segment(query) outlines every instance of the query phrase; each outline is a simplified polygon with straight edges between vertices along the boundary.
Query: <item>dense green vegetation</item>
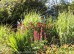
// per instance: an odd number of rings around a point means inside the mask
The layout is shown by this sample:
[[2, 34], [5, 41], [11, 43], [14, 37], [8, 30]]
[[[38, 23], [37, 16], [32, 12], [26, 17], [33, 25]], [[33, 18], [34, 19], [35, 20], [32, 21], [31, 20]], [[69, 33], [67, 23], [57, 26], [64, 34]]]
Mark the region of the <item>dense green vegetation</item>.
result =
[[[7, 0], [1, 0], [0, 3], [0, 54], [73, 54], [74, 52], [74, 6], [73, 8], [74, 4], [74, 3], [70, 4], [67, 4], [63, 3], [60, 5], [54, 5], [55, 11], [58, 14], [55, 14], [56, 17], [55, 18], [54, 20], [53, 17], [55, 15], [52, 15], [51, 16], [49, 12], [49, 16], [45, 13], [45, 19], [42, 14], [47, 10], [47, 7], [44, 5], [45, 1], [42, 1], [38, 2], [38, 0], [11, 0], [5, 1]], [[52, 9], [49, 11], [52, 12]], [[18, 23], [17, 25], [17, 21], [19, 21]]]

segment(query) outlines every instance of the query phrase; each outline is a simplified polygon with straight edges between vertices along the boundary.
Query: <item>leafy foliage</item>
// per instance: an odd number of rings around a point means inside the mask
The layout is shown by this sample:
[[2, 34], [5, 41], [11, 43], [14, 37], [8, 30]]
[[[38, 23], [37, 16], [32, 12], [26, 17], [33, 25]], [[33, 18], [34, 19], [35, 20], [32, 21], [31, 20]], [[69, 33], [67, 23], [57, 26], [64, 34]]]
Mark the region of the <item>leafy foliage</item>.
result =
[[29, 34], [30, 30], [26, 30], [26, 32], [25, 30], [23, 34], [19, 32], [21, 31], [19, 31], [15, 34], [16, 33], [12, 33], [9, 38], [9, 44], [8, 44], [14, 51], [15, 52], [19, 52], [30, 51], [31, 49], [31, 43], [32, 39], [31, 41], [32, 38], [30, 34], [29, 36], [30, 32]]
[[3, 54], [8, 53], [6, 54], [11, 54], [12, 53], [12, 49], [6, 44], [9, 43], [8, 40], [8, 38], [11, 32], [10, 33], [11, 29], [10, 30], [9, 26], [0, 25], [0, 53]]
[[31, 11], [33, 12], [30, 12], [26, 15], [23, 17], [25, 18], [24, 21], [24, 25], [27, 26], [32, 22], [35, 26], [37, 23], [42, 21], [41, 18], [40, 14], [35, 13], [37, 12]]
[[[73, 23], [74, 19], [74, 15], [70, 13], [63, 13], [59, 15], [56, 25], [57, 32], [59, 33], [60, 40], [63, 45], [63, 41], [65, 43], [72, 42], [74, 37], [73, 38], [73, 34], [74, 30], [73, 32], [74, 26], [73, 27], [74, 21]], [[70, 38], [71, 38], [71, 39], [70, 40]]]

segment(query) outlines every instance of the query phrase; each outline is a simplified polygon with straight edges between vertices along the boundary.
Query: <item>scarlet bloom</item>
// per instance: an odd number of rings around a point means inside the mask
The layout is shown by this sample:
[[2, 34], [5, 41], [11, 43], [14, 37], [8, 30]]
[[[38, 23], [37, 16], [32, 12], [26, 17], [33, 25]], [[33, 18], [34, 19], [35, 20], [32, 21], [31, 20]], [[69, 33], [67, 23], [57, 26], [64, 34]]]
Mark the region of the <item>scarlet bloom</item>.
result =
[[34, 40], [38, 40], [39, 39], [38, 35], [39, 35], [37, 30], [34, 29]]
[[37, 25], [38, 23], [38, 25], [42, 23], [38, 22]]
[[38, 22], [37, 25], [38, 27], [42, 27], [44, 25], [42, 23]]
[[44, 49], [47, 49], [47, 46], [45, 44]]

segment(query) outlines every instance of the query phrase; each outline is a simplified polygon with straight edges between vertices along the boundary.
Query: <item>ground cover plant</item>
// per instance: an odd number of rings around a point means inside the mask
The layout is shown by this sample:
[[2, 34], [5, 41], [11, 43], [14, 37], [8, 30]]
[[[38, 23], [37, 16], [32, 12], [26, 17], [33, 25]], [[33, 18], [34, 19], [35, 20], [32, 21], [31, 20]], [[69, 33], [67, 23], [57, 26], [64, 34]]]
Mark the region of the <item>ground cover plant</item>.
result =
[[[65, 11], [64, 13], [60, 13], [57, 20], [53, 21], [52, 18], [47, 19], [45, 24], [43, 21], [43, 23], [39, 21], [35, 21], [35, 22], [31, 20], [31, 22], [25, 21], [26, 20], [26, 16], [24, 22], [21, 23], [20, 26], [18, 26], [16, 34], [13, 30], [12, 32], [13, 28], [12, 30], [10, 26], [10, 29], [8, 29], [9, 27], [1, 25], [0, 30], [1, 31], [0, 34], [0, 39], [1, 41], [0, 46], [2, 47], [1, 50], [3, 50], [1, 53], [17, 54], [23, 54], [28, 53], [33, 54], [31, 53], [37, 54], [35, 53], [40, 54], [60, 54], [60, 53], [64, 54], [69, 53], [69, 54], [73, 54], [74, 47], [73, 46], [73, 17], [72, 13], [70, 16], [70, 13], [65, 14]], [[42, 28], [45, 28], [43, 29], [45, 33], [46, 31], [46, 38], [41, 40], [37, 39], [34, 40], [34, 28], [38, 30], [35, 31], [41, 32], [41, 30], [39, 29], [39, 25], [40, 27], [43, 26]], [[35, 18], [36, 13], [35, 15], [31, 16], [33, 15], [29, 15], [28, 17], [29, 19], [34, 16]], [[55, 39], [59, 39], [60, 42], [59, 42]], [[39, 20], [41, 19], [37, 19], [35, 20]], [[61, 45], [56, 44], [58, 43]], [[36, 23], [36, 24], [33, 23], [37, 22]], [[35, 19], [34, 17], [33, 20]], [[43, 33], [42, 36], [43, 38]], [[9, 51], [7, 50], [10, 49]], [[6, 52], [7, 51], [9, 52]]]
[[63, 12], [65, 13], [60, 14], [58, 18], [58, 20], [56, 24], [56, 28], [58, 33], [59, 33], [61, 44], [66, 43], [66, 44], [71, 43], [72, 43], [74, 38], [73, 34], [74, 30], [73, 32], [74, 26], [73, 27], [74, 21], [74, 15], [71, 13], [67, 13]]
[[[0, 3], [1, 4], [0, 7], [0, 54], [73, 54], [74, 52], [74, 12], [73, 12], [74, 10], [73, 5], [74, 7], [74, 3], [70, 4], [68, 2], [68, 4], [63, 3], [64, 1], [63, 2], [62, 0], [62, 4], [58, 5], [59, 4], [51, 6], [51, 10], [50, 7], [47, 7], [43, 6], [46, 0], [45, 1], [41, 0], [42, 1], [34, 0], [11, 0], [5, 1], [7, 0], [1, 0]], [[43, 8], [45, 9], [42, 9]], [[47, 9], [48, 8], [50, 9]]]

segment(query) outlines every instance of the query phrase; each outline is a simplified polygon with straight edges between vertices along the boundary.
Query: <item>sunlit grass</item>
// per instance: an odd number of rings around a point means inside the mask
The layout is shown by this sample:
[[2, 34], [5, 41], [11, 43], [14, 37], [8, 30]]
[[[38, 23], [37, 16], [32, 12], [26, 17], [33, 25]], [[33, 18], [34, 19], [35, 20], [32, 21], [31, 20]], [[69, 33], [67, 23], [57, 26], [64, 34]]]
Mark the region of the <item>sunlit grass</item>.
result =
[[12, 53], [12, 49], [6, 44], [9, 43], [8, 40], [8, 38], [11, 32], [10, 33], [11, 30], [9, 26], [0, 25], [0, 54], [6, 54], [4, 53], [11, 54]]
[[30, 25], [28, 24], [32, 22], [33, 23], [34, 23], [35, 26], [37, 23], [37, 22], [41, 22], [42, 21], [41, 18], [40, 14], [35, 12], [36, 11], [32, 11], [26, 14], [28, 15], [25, 15], [24, 20], [24, 25], [26, 26]]
[[64, 13], [60, 13], [58, 17], [58, 20], [56, 22], [56, 27], [58, 34], [59, 32], [60, 42], [62, 44], [67, 43], [71, 43], [73, 41], [74, 35], [73, 37], [74, 33], [73, 35], [74, 29], [74, 15], [70, 13], [68, 13], [62, 12]]

